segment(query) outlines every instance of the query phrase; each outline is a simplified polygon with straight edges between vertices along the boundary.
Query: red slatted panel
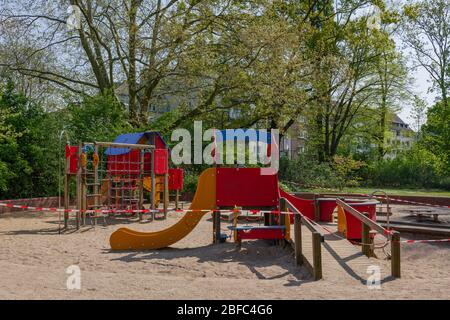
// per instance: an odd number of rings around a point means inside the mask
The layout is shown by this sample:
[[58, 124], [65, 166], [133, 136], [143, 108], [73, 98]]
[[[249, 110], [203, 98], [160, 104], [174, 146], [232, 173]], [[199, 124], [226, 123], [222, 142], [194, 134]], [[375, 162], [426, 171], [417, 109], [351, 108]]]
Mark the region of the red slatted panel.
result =
[[248, 207], [278, 206], [279, 201], [278, 184], [278, 175], [260, 175], [260, 168], [218, 168], [216, 176], [216, 202], [217, 206], [237, 206]]

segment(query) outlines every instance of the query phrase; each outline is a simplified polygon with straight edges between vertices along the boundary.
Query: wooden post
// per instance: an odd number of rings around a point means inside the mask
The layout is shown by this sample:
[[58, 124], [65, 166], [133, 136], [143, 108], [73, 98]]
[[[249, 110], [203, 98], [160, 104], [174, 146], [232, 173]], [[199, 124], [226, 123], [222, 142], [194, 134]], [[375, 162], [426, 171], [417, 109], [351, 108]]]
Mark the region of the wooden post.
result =
[[163, 201], [164, 211], [164, 216], [165, 220], [167, 218], [167, 214], [169, 202], [169, 175], [170, 174], [166, 173], [164, 175], [164, 197]]
[[322, 266], [321, 245], [321, 237], [320, 233], [316, 232], [312, 232], [312, 238], [313, 260], [313, 266], [314, 280], [318, 280], [322, 279]]
[[154, 210], [155, 210], [156, 206], [155, 203], [156, 183], [155, 178], [156, 180], [155, 171], [155, 158], [154, 160], [155, 154], [154, 149], [152, 149], [151, 152], [151, 209]]
[[[368, 257], [371, 257], [372, 255], [371, 244], [370, 229], [371, 231], [370, 227], [363, 222], [361, 222], [362, 226], [362, 244], [361, 242], [362, 249], [362, 253]], [[365, 212], [361, 213], [365, 215], [365, 216], [369, 216], [369, 214]]]
[[400, 249], [400, 233], [396, 231], [392, 231], [391, 238], [391, 275], [394, 277], [400, 278], [401, 276], [401, 260]]
[[[139, 177], [140, 181], [139, 186], [139, 195], [138, 210], [140, 210], [144, 209], [143, 205], [144, 201], [143, 192], [144, 194], [144, 170], [145, 152], [144, 150], [140, 150], [140, 172]], [[143, 212], [139, 212], [139, 221], [142, 221]]]
[[[94, 179], [94, 208], [95, 210], [99, 209], [99, 206], [102, 202], [102, 195], [98, 195], [100, 194], [99, 190], [100, 190], [99, 186], [99, 182], [98, 167], [100, 165], [99, 160], [96, 164], [94, 159], [93, 161]], [[98, 156], [98, 147], [99, 146], [95, 145], [94, 150], [94, 157], [98, 157], [96, 158], [99, 159]], [[92, 216], [93, 222], [92, 220], [93, 225], [96, 225], [96, 219], [97, 214], [93, 213]]]
[[302, 229], [301, 218], [300, 214], [295, 214], [294, 219], [294, 230], [295, 250], [295, 257], [296, 265], [303, 265], [302, 241]]
[[67, 230], [68, 228], [69, 213], [67, 210], [69, 209], [70, 201], [70, 189], [69, 191], [70, 185], [70, 157], [66, 157], [65, 167], [64, 184], [64, 210], [65, 208], [64, 215], [64, 229]]
[[175, 210], [179, 210], [180, 209], [179, 206], [179, 191], [177, 188], [175, 198]]
[[68, 213], [70, 197], [69, 196], [70, 177], [66, 170], [66, 172], [64, 176], [64, 210], [65, 208], [64, 215], [64, 229], [67, 230], [68, 228], [69, 213]]
[[87, 191], [86, 178], [82, 177], [81, 181], [82, 185], [82, 211], [83, 209], [82, 216], [82, 225], [85, 226], [86, 224], [86, 219], [87, 201]]
[[315, 193], [314, 196], [314, 221], [319, 222], [320, 220], [320, 206], [319, 201], [318, 199], [320, 195], [319, 195]]
[[82, 195], [81, 178], [81, 174], [82, 170], [81, 163], [82, 143], [79, 143], [77, 154], [77, 166], [76, 187], [77, 201], [76, 210], [77, 208], [76, 217], [76, 229], [78, 230], [80, 227], [81, 214], [82, 206]]
[[221, 230], [220, 232], [221, 227], [220, 225], [221, 221], [220, 212], [218, 211], [214, 211], [213, 214], [213, 243], [216, 244], [220, 243], [220, 238]]

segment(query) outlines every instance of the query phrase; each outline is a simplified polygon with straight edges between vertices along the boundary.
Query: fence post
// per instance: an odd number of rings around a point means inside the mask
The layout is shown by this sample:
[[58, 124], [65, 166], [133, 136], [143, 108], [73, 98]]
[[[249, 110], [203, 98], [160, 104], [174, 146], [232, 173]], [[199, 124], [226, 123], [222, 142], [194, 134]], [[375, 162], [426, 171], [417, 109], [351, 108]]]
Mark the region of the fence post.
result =
[[[368, 257], [371, 257], [372, 255], [371, 244], [370, 229], [371, 231], [370, 227], [363, 222], [361, 222], [362, 226], [362, 241], [361, 245], [362, 249], [362, 253]], [[369, 216], [369, 214], [364, 212], [363, 214], [366, 216]]]
[[296, 213], [295, 212], [294, 219], [294, 231], [295, 251], [295, 257], [296, 265], [303, 265], [302, 241], [302, 229], [301, 218], [300, 214]]
[[65, 208], [64, 215], [64, 228], [67, 232], [68, 226], [69, 214], [68, 210], [70, 205], [70, 189], [69, 191], [71, 178], [69, 174], [70, 172], [70, 164], [71, 152], [71, 148], [69, 144], [67, 144], [68, 148], [69, 148], [69, 152], [68, 156], [66, 155], [65, 167], [64, 182], [64, 210]]
[[221, 231], [221, 216], [220, 211], [216, 210], [214, 211], [213, 212], [213, 243], [216, 244], [220, 243]]
[[391, 275], [394, 277], [400, 278], [401, 277], [400, 248], [400, 233], [396, 231], [392, 231], [391, 242]]
[[82, 206], [82, 190], [81, 183], [82, 185], [81, 178], [82, 169], [81, 164], [81, 157], [83, 144], [80, 142], [78, 146], [77, 155], [77, 165], [76, 186], [77, 202], [76, 223], [76, 229], [78, 230], [80, 227], [81, 214]]
[[320, 233], [316, 232], [313, 232], [312, 235], [313, 260], [313, 264], [314, 280], [318, 280], [322, 279], [322, 266], [321, 245], [321, 237]]

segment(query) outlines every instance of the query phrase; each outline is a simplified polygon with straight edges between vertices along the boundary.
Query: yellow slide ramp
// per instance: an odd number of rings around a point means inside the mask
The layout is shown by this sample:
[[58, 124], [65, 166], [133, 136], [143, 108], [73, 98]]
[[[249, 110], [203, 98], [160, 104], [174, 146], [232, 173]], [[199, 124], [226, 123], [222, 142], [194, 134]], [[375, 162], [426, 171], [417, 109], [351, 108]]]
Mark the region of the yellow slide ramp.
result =
[[209, 168], [202, 173], [199, 178], [196, 192], [189, 210], [176, 224], [166, 229], [155, 232], [140, 232], [125, 228], [120, 228], [110, 235], [110, 245], [113, 250], [144, 249], [158, 249], [167, 247], [179, 241], [189, 234], [197, 225], [203, 216], [209, 212], [197, 210], [214, 210], [216, 206], [216, 168]]
[[[156, 192], [155, 193], [155, 199], [156, 207], [158, 207], [161, 200], [161, 196], [162, 190], [161, 191], [158, 187], [158, 180], [155, 181], [157, 182], [155, 185]], [[152, 188], [151, 177], [144, 177], [143, 184], [143, 188], [150, 193]]]

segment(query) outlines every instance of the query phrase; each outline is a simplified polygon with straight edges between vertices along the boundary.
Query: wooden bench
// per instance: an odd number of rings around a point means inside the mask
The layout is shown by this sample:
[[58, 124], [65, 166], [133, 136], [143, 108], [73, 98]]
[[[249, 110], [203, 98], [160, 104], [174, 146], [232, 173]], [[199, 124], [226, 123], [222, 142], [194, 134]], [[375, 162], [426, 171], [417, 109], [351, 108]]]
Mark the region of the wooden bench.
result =
[[412, 215], [416, 216], [418, 222], [423, 221], [423, 218], [426, 217], [433, 217], [433, 221], [438, 222], [439, 222], [439, 215], [446, 215], [449, 213], [437, 212], [435, 210], [429, 209], [405, 209], [407, 210], [402, 210]]

